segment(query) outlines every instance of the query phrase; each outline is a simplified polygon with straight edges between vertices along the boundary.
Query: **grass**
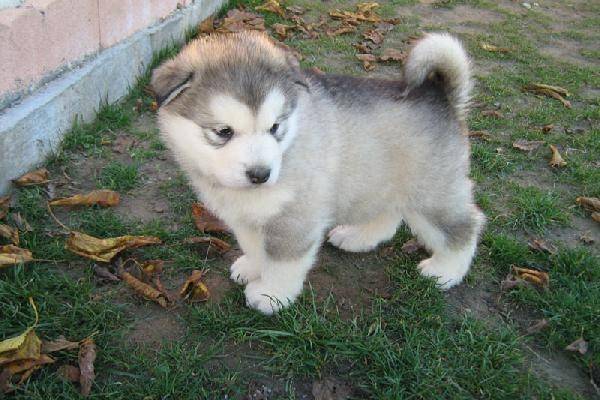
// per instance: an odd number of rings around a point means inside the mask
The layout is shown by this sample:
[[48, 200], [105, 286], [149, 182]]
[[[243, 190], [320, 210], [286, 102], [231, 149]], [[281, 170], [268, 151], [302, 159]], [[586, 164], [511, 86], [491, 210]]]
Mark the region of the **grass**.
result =
[[[472, 273], [461, 287], [445, 295], [415, 269], [423, 254], [405, 255], [399, 248], [412, 235], [402, 228], [391, 243], [392, 254], [353, 257], [326, 250], [325, 274], [334, 281], [343, 281], [338, 274], [354, 274], [349, 294], [324, 294], [317, 279], [294, 306], [269, 319], [245, 307], [242, 288], [219, 283], [220, 299], [214, 303], [182, 306], [167, 312], [134, 295], [124, 285], [102, 283], [92, 273], [93, 262], [64, 251], [65, 236], [47, 214], [45, 190], [36, 187], [17, 190], [12, 214], [18, 213], [32, 226], [30, 232], [21, 232], [21, 246], [46, 259], [0, 271], [0, 340], [18, 334], [35, 319], [26, 299], [33, 296], [41, 314], [37, 334], [50, 340], [62, 335], [73, 341], [93, 334], [98, 347], [97, 378], [91, 393], [98, 398], [193, 399], [242, 398], [265, 385], [273, 390], [272, 399], [297, 399], [308, 395], [313, 381], [333, 376], [351, 385], [355, 399], [441, 399], [584, 398], [568, 384], [534, 373], [530, 348], [538, 352], [562, 352], [565, 346], [582, 336], [591, 346], [586, 355], [568, 354], [571, 361], [556, 368], [579, 368], [586, 374], [590, 365], [600, 366], [600, 266], [596, 248], [559, 240], [581, 233], [580, 221], [590, 214], [574, 204], [577, 195], [600, 196], [600, 177], [596, 162], [600, 149], [600, 102], [584, 94], [600, 84], [595, 69], [554, 59], [537, 50], [560, 36], [588, 44], [597, 9], [592, 5], [577, 5], [579, 13], [587, 15], [562, 33], [546, 34], [554, 23], [543, 11], [516, 13], [489, 1], [437, 1], [449, 13], [459, 4], [498, 13], [500, 21], [473, 21], [465, 25], [479, 29], [460, 34], [478, 66], [486, 67], [485, 73], [479, 73], [475, 101], [483, 104], [470, 114], [469, 129], [489, 132], [491, 140], [472, 140], [472, 175], [476, 183], [476, 200], [488, 218]], [[77, 121], [48, 165], [60, 191], [83, 182], [134, 196], [146, 195], [142, 206], [152, 211], [156, 198], [165, 201], [167, 212], [143, 221], [118, 208], [54, 210], [65, 225], [101, 238], [127, 234], [160, 236], [165, 245], [136, 249], [124, 257], [167, 260], [163, 281], [176, 287], [193, 269], [205, 269], [218, 282], [227, 282], [228, 261], [208, 256], [205, 251], [182, 243], [183, 239], [197, 235], [189, 209], [196, 198], [182, 173], [164, 174], [162, 160], [165, 149], [154, 127], [141, 126], [139, 121], [148, 118], [152, 99], [145, 90], [151, 75], [147, 71], [121, 103], [101, 106], [96, 120], [86, 125]], [[285, 42], [304, 54], [303, 65], [331, 72], [365, 75], [351, 44], [359, 40], [362, 27], [356, 34], [313, 40], [293, 38]], [[59, 352], [56, 365], [41, 369], [11, 396], [16, 399], [80, 398], [76, 386], [59, 378], [58, 365], [76, 363], [75, 352]], [[514, 265], [547, 270], [551, 281], [548, 291], [525, 286], [502, 294], [498, 285]], [[368, 299], [348, 312], [343, 303], [366, 287], [362, 273], [381, 267], [390, 287], [389, 296], [369, 292]], [[572, 110], [554, 100], [523, 93], [520, 87], [531, 82], [558, 84], [571, 91]], [[386, 36], [386, 46], [404, 48], [406, 38], [424, 27], [418, 16], [403, 15], [403, 22]], [[306, 20], [315, 19], [332, 8], [354, 10], [354, 3], [338, 0], [329, 4], [300, 1], [308, 10]], [[549, 169], [547, 144], [558, 144], [568, 164], [564, 169]], [[545, 239], [558, 246], [557, 254], [536, 253], [526, 245], [531, 236]], [[529, 155], [512, 148], [512, 142], [520, 138], [545, 141], [544, 146]], [[110, 145], [119, 136], [135, 137], [136, 143], [126, 154], [113, 155]], [[534, 336], [524, 336], [524, 328], [541, 317], [548, 319], [550, 327]], [[395, 6], [409, 7], [418, 3], [412, 0], [393, 0], [381, 6], [387, 17], [397, 16]], [[82, 158], [99, 166], [97, 176], [84, 176], [79, 169]], [[156, 55], [150, 67], [176, 54], [179, 48], [173, 44]], [[481, 41], [512, 49], [509, 53], [489, 53], [480, 48]], [[158, 338], [155, 342], [134, 339], [139, 329]], [[160, 330], [180, 332], [181, 339], [160, 339]], [[379, 66], [377, 73], [397, 75], [397, 66]], [[250, 9], [262, 1], [234, 0], [229, 6], [244, 4]], [[498, 109], [503, 118], [486, 117], [483, 110]], [[540, 127], [552, 122], [557, 128], [544, 135]], [[283, 19], [266, 13], [267, 26]], [[58, 185], [64, 170], [73, 180]], [[140, 98], [142, 105], [140, 113], [133, 108]], [[434, 28], [447, 29], [451, 22]]]

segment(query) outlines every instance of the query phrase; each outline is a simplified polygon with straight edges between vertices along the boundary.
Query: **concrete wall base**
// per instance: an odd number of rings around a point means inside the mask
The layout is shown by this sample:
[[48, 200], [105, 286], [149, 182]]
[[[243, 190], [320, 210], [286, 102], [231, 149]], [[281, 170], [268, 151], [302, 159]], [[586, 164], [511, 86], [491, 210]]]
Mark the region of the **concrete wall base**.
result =
[[107, 101], [113, 103], [123, 98], [135, 84], [138, 77], [145, 72], [151, 62], [154, 53], [172, 43], [183, 43], [185, 30], [193, 26], [214, 13], [220, 8], [224, 0], [196, 0], [196, 2], [170, 16], [162, 22], [138, 32], [119, 44], [106, 50], [77, 69], [64, 74], [40, 89], [17, 105], [3, 110], [0, 116], [0, 194], [5, 193], [10, 187], [10, 180], [15, 178], [43, 163], [47, 156], [57, 150], [64, 135], [71, 127], [77, 115], [86, 123], [93, 120], [101, 102]]

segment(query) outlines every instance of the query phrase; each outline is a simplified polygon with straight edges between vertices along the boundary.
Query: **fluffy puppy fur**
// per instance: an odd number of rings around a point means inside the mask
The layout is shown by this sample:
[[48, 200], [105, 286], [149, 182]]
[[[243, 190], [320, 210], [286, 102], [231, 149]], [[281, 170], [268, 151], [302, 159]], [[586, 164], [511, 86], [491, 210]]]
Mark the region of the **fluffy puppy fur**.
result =
[[464, 131], [471, 82], [469, 61], [459, 42], [448, 34], [430, 34], [418, 42], [407, 57], [402, 80], [383, 80], [331, 75], [301, 70], [291, 53], [261, 33], [246, 32], [198, 39], [186, 46], [178, 56], [154, 70], [152, 85], [161, 105], [158, 116], [162, 137], [176, 157], [201, 200], [231, 227], [244, 253], [231, 267], [231, 279], [245, 286], [247, 305], [269, 315], [294, 301], [301, 292], [307, 274], [325, 237], [335, 246], [350, 252], [366, 252], [392, 237], [403, 220], [433, 254], [418, 265], [422, 275], [434, 277], [444, 290], [460, 283], [469, 268], [485, 217], [473, 203], [472, 184], [469, 178], [469, 146]]

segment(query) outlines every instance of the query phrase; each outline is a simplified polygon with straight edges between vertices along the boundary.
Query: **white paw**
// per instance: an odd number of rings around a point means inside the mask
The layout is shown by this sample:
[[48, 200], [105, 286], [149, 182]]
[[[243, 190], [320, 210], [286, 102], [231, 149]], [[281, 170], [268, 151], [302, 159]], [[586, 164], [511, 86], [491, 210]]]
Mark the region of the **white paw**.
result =
[[260, 278], [261, 272], [260, 267], [253, 264], [246, 255], [242, 255], [232, 264], [230, 268], [231, 272], [231, 279], [235, 282], [239, 284], [245, 284]]
[[261, 278], [248, 283], [245, 289], [246, 302], [248, 306], [261, 312], [267, 315], [271, 315], [276, 312], [292, 303], [301, 292], [302, 287], [300, 286], [299, 290], [286, 290], [281, 287], [276, 288], [272, 285], [266, 284]]
[[379, 242], [370, 237], [369, 232], [362, 227], [351, 225], [339, 225], [330, 231], [328, 235], [328, 241], [333, 245], [343, 250], [351, 252], [364, 252], [373, 250]]
[[468, 271], [468, 265], [466, 268], [448, 264], [440, 263], [439, 260], [435, 260], [432, 258], [423, 260], [418, 266], [422, 275], [424, 276], [436, 278], [437, 282], [441, 289], [446, 290], [460, 283]]

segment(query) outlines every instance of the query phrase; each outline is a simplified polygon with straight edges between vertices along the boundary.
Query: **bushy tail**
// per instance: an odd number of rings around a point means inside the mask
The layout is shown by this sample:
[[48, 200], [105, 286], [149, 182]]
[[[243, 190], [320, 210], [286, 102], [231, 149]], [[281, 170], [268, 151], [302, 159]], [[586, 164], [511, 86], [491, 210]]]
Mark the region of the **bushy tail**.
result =
[[465, 119], [468, 107], [472, 85], [469, 59], [460, 42], [455, 38], [447, 34], [428, 34], [416, 44], [408, 56], [404, 64], [404, 75], [409, 91], [421, 85], [434, 74], [440, 77], [450, 104], [459, 119]]

